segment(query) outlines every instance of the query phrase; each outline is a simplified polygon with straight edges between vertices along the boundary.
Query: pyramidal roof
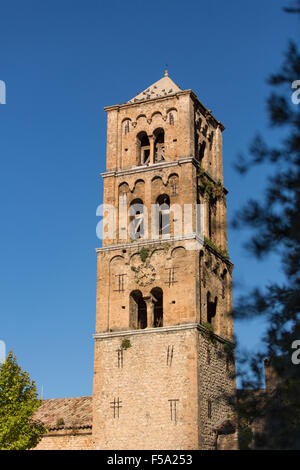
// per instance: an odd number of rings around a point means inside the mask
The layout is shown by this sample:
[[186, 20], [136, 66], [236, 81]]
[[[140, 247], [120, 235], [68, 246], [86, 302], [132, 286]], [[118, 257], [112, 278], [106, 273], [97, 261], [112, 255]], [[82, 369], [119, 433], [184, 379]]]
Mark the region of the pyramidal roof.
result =
[[166, 69], [164, 76], [159, 80], [146, 89], [130, 100], [129, 99], [128, 103], [132, 103], [149, 100], [170, 95], [178, 92], [182, 90], [173, 82], [173, 80], [168, 76], [168, 72]]

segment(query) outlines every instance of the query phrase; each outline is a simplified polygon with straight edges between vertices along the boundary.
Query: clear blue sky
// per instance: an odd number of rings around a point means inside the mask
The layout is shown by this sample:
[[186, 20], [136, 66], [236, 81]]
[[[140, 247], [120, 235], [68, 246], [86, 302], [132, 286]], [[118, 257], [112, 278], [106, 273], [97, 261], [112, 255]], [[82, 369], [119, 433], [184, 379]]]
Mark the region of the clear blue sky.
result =
[[[162, 76], [167, 62], [170, 76], [182, 89], [193, 88], [201, 101], [227, 126], [224, 135], [224, 167], [225, 185], [230, 191], [228, 202], [229, 220], [249, 195], [261, 193], [266, 175], [265, 170], [253, 171], [245, 178], [241, 178], [231, 167], [238, 153], [247, 149], [252, 137], [258, 130], [274, 139], [279, 136], [268, 129], [265, 101], [269, 88], [265, 81], [267, 76], [278, 69], [288, 38], [296, 36], [298, 25], [295, 17], [282, 13], [285, 0], [236, 0], [150, 1], [53, 0], [45, 2], [29, 0], [10, 1], [1, 3], [1, 42], [0, 78], [7, 85], [7, 105], [0, 105], [0, 149], [1, 161], [0, 184], [1, 218], [0, 310], [1, 320], [0, 337], [16, 354], [19, 362], [36, 381], [40, 391], [43, 384], [45, 398], [87, 395], [92, 394], [93, 338], [95, 319], [96, 273], [96, 206], [103, 201], [100, 174], [105, 168], [106, 117], [103, 106], [125, 102]], [[281, 276], [275, 261], [258, 264], [242, 249], [244, 234], [229, 230], [229, 251], [235, 266], [236, 295], [246, 287]], [[237, 325], [236, 332], [242, 344], [252, 347], [257, 346], [260, 324]]]

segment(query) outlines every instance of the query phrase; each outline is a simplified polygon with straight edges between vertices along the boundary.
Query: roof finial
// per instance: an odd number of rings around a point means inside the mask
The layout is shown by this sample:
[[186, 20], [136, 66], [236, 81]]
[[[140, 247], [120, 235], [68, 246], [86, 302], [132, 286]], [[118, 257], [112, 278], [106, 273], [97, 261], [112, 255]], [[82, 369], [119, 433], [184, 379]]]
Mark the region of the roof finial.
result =
[[168, 77], [168, 64], [167, 63], [165, 64], [166, 68], [164, 75], [166, 77]]

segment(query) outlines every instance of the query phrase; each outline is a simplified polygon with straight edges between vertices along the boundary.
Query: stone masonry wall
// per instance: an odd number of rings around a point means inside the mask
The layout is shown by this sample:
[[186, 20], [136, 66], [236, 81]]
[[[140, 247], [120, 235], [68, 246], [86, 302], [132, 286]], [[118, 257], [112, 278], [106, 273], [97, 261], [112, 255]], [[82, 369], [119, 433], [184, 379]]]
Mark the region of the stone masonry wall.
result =
[[89, 430], [79, 430], [74, 434], [67, 430], [61, 430], [50, 432], [44, 436], [40, 442], [35, 448], [34, 450], [93, 450], [92, 432], [89, 428]]
[[[95, 351], [93, 434], [97, 449], [198, 449], [198, 420], [196, 330], [171, 327], [174, 329], [161, 328], [146, 330], [140, 330], [134, 334], [130, 332], [125, 336], [101, 335], [105, 337], [96, 337]], [[132, 346], [123, 351], [123, 365], [120, 364], [118, 356], [123, 338], [129, 339]], [[114, 408], [114, 401], [117, 405], [118, 399], [120, 406], [119, 411]]]
[[[108, 331], [126, 330], [130, 329], [130, 293], [138, 289], [142, 292], [142, 296], [149, 296], [153, 288], [160, 287], [163, 292], [163, 326], [175, 325], [179, 323], [189, 323], [197, 321], [196, 316], [197, 307], [195, 302], [196, 296], [199, 265], [199, 253], [193, 250], [186, 249], [188, 242], [184, 241], [170, 243], [167, 239], [156, 245], [146, 244], [150, 256], [143, 262], [140, 255], [142, 247], [137, 243], [133, 243], [127, 248], [103, 251], [98, 252], [97, 306], [96, 333]], [[119, 277], [120, 273], [124, 276], [120, 288]]]
[[[227, 397], [231, 395], [235, 396], [235, 369], [234, 362], [231, 355], [226, 352], [228, 347], [224, 343], [217, 339], [211, 339], [200, 330], [198, 333], [198, 360], [199, 365], [198, 374], [199, 418], [200, 449], [215, 449], [216, 435], [214, 431], [219, 425], [227, 419], [232, 417], [233, 413], [227, 401]], [[229, 443], [230, 438], [226, 439]], [[224, 439], [223, 436], [220, 440]]]

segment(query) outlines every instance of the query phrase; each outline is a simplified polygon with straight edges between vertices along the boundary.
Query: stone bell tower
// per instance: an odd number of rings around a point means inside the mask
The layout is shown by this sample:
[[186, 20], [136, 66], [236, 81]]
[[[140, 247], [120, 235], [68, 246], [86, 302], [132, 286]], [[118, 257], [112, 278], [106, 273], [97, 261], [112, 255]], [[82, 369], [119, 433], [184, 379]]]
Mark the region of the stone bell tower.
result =
[[223, 185], [222, 134], [224, 127], [200, 101], [192, 90], [181, 90], [165, 72], [165, 76], [125, 104], [107, 107], [107, 162], [104, 177], [104, 203], [103, 246], [96, 251], [98, 264], [93, 403], [93, 438], [96, 449], [211, 449], [215, 448], [215, 428], [231, 415], [225, 396], [235, 393], [233, 350], [232, 286], [231, 278], [232, 268], [227, 252], [226, 191]]

